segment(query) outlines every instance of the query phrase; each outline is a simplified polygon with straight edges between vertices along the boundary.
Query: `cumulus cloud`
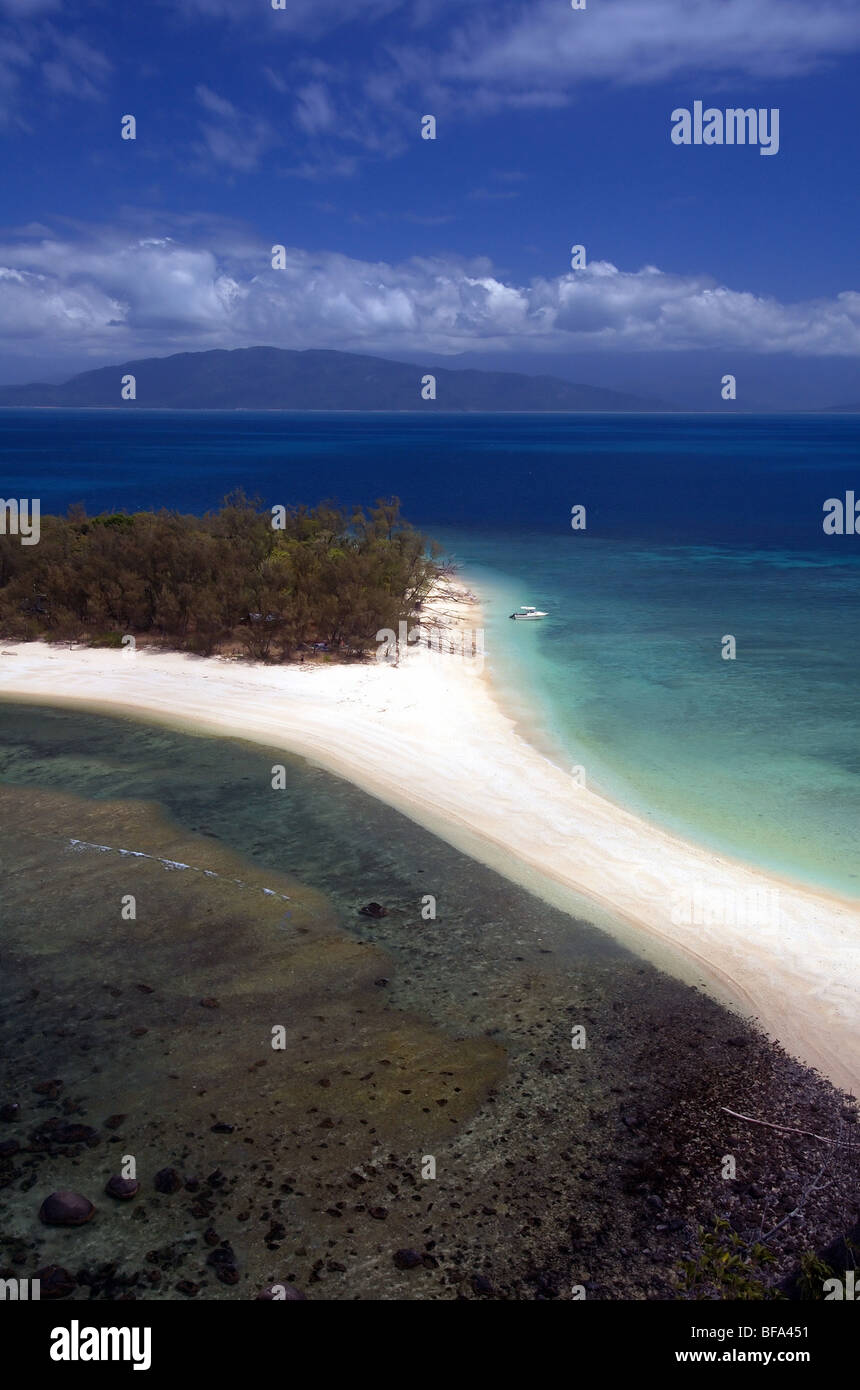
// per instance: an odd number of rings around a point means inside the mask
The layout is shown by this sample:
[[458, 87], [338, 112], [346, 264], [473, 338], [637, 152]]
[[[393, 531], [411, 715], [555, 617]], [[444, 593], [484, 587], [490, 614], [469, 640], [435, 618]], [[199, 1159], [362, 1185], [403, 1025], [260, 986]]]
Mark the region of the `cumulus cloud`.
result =
[[454, 353], [470, 350], [547, 353], [714, 349], [820, 356], [860, 356], [860, 292], [846, 291], [831, 298], [789, 304], [719, 284], [707, 276], [673, 275], [652, 266], [624, 271], [607, 262], [593, 262], [587, 269], [521, 284], [505, 282], [487, 262], [416, 258], [397, 264], [359, 261], [340, 254], [288, 248], [285, 269], [272, 269], [270, 248], [251, 249], [246, 240], [226, 241], [220, 250], [186, 245], [162, 235], [129, 240], [106, 232], [77, 243], [41, 237], [0, 245], [0, 338], [43, 339], [46, 352], [60, 339], [77, 343], [82, 353], [107, 357], [221, 346], [338, 347], [357, 351]]

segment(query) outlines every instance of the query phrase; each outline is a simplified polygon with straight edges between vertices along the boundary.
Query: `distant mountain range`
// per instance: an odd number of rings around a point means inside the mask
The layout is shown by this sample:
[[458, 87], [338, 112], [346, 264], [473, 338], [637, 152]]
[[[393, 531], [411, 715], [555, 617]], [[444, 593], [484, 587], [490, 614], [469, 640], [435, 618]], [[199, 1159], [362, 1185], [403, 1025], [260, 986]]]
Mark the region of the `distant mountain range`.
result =
[[[608, 412], [673, 410], [673, 406], [608, 389], [574, 384], [554, 377], [490, 371], [429, 368], [348, 352], [310, 349], [301, 351], [258, 347], [243, 349], [202, 351], [134, 361], [80, 373], [61, 385], [35, 384], [0, 388], [0, 406], [193, 409], [403, 411], [597, 411]], [[435, 399], [422, 399], [422, 380], [428, 375], [435, 377]], [[134, 376], [135, 399], [122, 399], [123, 377]]]

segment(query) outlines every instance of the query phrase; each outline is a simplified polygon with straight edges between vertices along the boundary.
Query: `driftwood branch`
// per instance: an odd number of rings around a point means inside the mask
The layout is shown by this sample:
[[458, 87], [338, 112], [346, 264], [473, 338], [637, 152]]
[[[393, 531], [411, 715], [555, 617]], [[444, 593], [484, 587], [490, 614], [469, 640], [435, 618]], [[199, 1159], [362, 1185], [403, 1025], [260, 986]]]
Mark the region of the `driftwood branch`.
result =
[[800, 1134], [808, 1137], [812, 1137], [822, 1142], [839, 1146], [851, 1147], [838, 1140], [819, 1135], [813, 1132], [789, 1126], [781, 1125], [741, 1114], [726, 1107], [720, 1107], [724, 1112], [736, 1118], [783, 1132]]
[[832, 1179], [819, 1187], [819, 1182], [825, 1171], [825, 1165], [822, 1165], [821, 1169], [812, 1182], [804, 1191], [796, 1207], [791, 1211], [765, 1235], [761, 1235], [764, 1219], [764, 1212], [762, 1216], [762, 1228], [760, 1228], [760, 1241], [765, 1244], [782, 1226], [795, 1217], [803, 1214], [803, 1208], [808, 1199], [814, 1191], [822, 1191], [832, 1185]]

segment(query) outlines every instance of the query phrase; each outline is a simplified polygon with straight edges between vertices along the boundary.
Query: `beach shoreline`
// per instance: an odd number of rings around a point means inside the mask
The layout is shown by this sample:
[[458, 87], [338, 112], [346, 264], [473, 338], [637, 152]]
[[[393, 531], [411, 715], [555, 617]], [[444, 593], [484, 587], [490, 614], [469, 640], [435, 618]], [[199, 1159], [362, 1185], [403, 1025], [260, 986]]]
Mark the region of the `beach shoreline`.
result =
[[[777, 877], [682, 839], [587, 788], [526, 741], [497, 703], [483, 661], [413, 643], [401, 648], [400, 661], [344, 664], [313, 662], [281, 666], [140, 647], [136, 652], [34, 643], [4, 643], [0, 657], [0, 699], [83, 708], [162, 722], [188, 731], [243, 740], [295, 753], [356, 784], [463, 851], [558, 906], [582, 913], [595, 904], [590, 920], [660, 967], [703, 988], [752, 1019], [794, 1056], [854, 1095], [860, 1094], [860, 904]], [[480, 605], [462, 585], [449, 581], [424, 607], [419, 621], [446, 642], [482, 629]], [[743, 917], [744, 904], [756, 900], [772, 909], [760, 922]]]

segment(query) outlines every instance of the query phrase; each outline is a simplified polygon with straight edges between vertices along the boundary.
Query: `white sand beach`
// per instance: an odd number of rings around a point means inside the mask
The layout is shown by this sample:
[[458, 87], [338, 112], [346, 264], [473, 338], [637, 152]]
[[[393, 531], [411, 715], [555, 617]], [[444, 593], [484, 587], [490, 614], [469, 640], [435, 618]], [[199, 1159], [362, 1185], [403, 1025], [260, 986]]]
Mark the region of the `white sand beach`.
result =
[[[614, 918], [622, 941], [687, 979], [695, 980], [751, 1017], [792, 1054], [860, 1096], [860, 905], [787, 882], [680, 839], [591, 791], [525, 741], [495, 701], [488, 679], [461, 656], [410, 645], [398, 663], [267, 665], [226, 658], [201, 658], [145, 647], [134, 653], [39, 643], [5, 643], [0, 656], [0, 697], [130, 713], [203, 732], [250, 740], [297, 753], [362, 787], [488, 865], [562, 905], [597, 904], [599, 924]], [[424, 613], [454, 627], [480, 628], [480, 612], [459, 589], [449, 588]]]

